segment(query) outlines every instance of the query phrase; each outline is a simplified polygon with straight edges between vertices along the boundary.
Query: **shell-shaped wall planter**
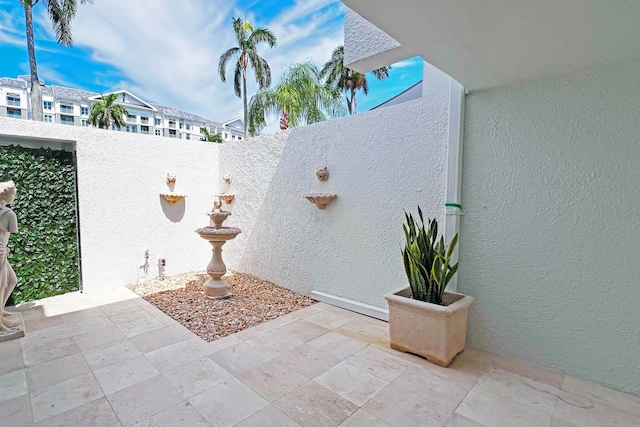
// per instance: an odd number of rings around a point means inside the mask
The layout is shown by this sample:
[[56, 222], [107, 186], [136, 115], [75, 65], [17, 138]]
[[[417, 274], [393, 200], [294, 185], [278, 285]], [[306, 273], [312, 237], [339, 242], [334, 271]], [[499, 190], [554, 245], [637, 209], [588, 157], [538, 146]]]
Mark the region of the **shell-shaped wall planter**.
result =
[[235, 195], [236, 194], [228, 193], [223, 193], [218, 195], [225, 203], [226, 204], [231, 204], [234, 199]]
[[186, 197], [186, 195], [177, 193], [160, 193], [160, 197], [161, 196], [171, 204], [174, 204]]
[[316, 205], [320, 209], [324, 209], [328, 203], [338, 196], [335, 194], [309, 194], [303, 196], [312, 203]]

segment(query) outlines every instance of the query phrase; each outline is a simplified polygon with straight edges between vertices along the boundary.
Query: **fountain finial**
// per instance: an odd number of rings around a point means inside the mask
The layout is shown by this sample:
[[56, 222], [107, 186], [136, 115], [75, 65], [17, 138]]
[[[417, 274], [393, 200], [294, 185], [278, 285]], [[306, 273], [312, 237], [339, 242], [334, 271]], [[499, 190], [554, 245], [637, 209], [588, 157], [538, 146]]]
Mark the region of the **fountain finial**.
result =
[[214, 212], [221, 212], [222, 201], [218, 195], [216, 195], [214, 201]]

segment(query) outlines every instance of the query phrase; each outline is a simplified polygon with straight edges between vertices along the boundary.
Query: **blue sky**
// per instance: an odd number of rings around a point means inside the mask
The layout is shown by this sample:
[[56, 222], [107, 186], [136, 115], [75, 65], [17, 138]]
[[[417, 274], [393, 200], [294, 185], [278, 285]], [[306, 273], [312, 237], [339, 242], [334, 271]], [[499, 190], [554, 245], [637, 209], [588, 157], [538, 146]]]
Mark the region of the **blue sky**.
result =
[[[95, 0], [94, 5], [81, 5], [73, 24], [74, 48], [68, 49], [57, 45], [43, 5], [39, 3], [34, 10], [34, 25], [36, 37], [36, 51], [40, 77], [47, 83], [105, 92], [124, 88], [148, 101], [176, 107], [216, 121], [223, 121], [242, 115], [242, 100], [234, 96], [229, 66], [227, 82], [222, 84], [217, 71], [219, 56], [235, 42], [230, 22], [233, 16], [246, 17], [256, 27], [267, 27], [275, 33], [279, 43], [275, 49], [262, 48], [261, 54], [271, 66], [273, 79], [276, 83], [288, 64], [310, 60], [322, 65], [329, 59], [333, 49], [343, 43], [343, 4], [334, 0], [283, 0], [275, 1], [253, 0], [194, 0], [179, 2], [172, 0]], [[18, 0], [0, 0], [0, 76], [15, 77], [20, 74], [28, 74], [29, 69], [24, 29], [24, 13]], [[369, 79], [369, 96], [358, 93], [358, 109], [362, 112], [388, 99], [420, 80], [422, 76], [422, 62], [418, 57], [394, 65], [389, 79], [379, 82], [372, 75]], [[256, 87], [253, 74], [248, 72], [248, 94], [255, 93]], [[277, 120], [272, 118], [267, 130], [278, 128], [274, 124]]]

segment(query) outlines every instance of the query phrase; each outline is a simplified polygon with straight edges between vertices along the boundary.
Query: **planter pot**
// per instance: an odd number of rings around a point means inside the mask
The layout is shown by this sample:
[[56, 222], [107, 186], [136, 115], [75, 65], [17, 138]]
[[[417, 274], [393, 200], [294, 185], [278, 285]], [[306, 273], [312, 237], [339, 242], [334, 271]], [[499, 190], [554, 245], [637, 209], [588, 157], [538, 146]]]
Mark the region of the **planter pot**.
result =
[[425, 357], [430, 362], [447, 367], [456, 355], [463, 351], [466, 338], [467, 320], [469, 307], [474, 301], [473, 297], [459, 293], [445, 292], [443, 299], [447, 306], [442, 306], [412, 299], [410, 287], [405, 287], [385, 295], [389, 308], [390, 345], [394, 349], [419, 355]]

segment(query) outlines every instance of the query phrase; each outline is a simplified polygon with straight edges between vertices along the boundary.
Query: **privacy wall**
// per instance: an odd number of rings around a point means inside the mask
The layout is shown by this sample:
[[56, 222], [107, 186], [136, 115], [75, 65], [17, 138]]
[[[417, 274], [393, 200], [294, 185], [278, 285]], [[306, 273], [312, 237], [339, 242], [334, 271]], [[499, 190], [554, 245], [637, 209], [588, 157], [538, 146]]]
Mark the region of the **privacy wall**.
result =
[[[221, 187], [223, 191], [235, 194], [231, 216], [225, 224], [242, 228], [242, 234], [224, 246], [224, 258], [228, 266], [240, 271], [253, 274], [304, 294], [314, 290], [385, 308], [384, 294], [407, 283], [400, 256], [404, 210], [416, 212], [419, 204], [426, 215], [436, 216], [443, 222], [445, 187], [448, 96], [434, 96], [391, 107], [239, 142], [223, 144], [220, 153], [220, 175], [231, 173], [232, 183]], [[322, 211], [302, 197], [310, 193], [335, 193], [338, 197]], [[320, 183], [315, 173], [321, 165], [329, 169], [329, 180]]]
[[587, 73], [561, 77], [551, 77], [483, 92], [473, 92], [467, 96], [465, 130], [463, 198], [459, 290], [474, 296], [477, 300], [470, 313], [468, 338], [471, 345], [562, 370], [566, 373], [634, 394], [640, 395], [640, 228], [640, 143], [640, 86], [638, 82], [639, 62], [597, 68]]
[[[159, 274], [158, 258], [166, 258], [166, 275], [204, 269], [210, 258], [210, 245], [193, 231], [208, 224], [210, 219], [204, 214], [212, 208], [214, 194], [218, 192], [218, 144], [196, 141], [175, 140], [167, 138], [5, 118], [0, 118], [0, 138], [5, 142], [30, 146], [75, 148], [77, 160], [78, 205], [80, 233], [80, 252], [83, 290], [89, 292], [116, 287], [155, 277]], [[186, 194], [186, 198], [174, 205], [161, 198], [159, 194], [170, 190], [165, 181], [168, 172], [178, 175], [174, 191]], [[142, 268], [145, 250], [149, 250], [149, 268], [146, 276]]]

